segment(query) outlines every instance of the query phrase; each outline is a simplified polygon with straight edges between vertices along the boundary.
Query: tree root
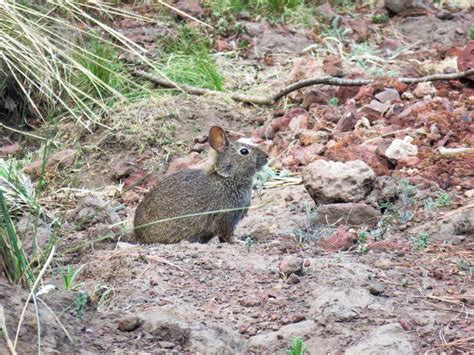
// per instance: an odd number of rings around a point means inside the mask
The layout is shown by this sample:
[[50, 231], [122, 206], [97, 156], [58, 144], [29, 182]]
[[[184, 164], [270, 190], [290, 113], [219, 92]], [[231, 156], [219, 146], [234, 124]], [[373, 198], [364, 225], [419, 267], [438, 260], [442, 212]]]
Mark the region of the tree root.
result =
[[[187, 93], [195, 95], [225, 95], [236, 101], [259, 105], [271, 105], [277, 102], [278, 100], [292, 92], [305, 87], [322, 84], [340, 86], [359, 86], [368, 85], [373, 83], [377, 80], [371, 79], [346, 79], [329, 76], [299, 81], [289, 85], [272, 95], [265, 97], [252, 96], [239, 93], [232, 93], [228, 94], [223, 92], [208, 89], [198, 88], [182, 84], [177, 84], [171, 81], [162, 78], [144, 71], [136, 69], [132, 71], [132, 75], [143, 78], [163, 87], [170, 88], [179, 89]], [[416, 78], [397, 78], [401, 83], [412, 84], [423, 82], [460, 79], [474, 74], [474, 68], [468, 70], [451, 74], [437, 74]]]

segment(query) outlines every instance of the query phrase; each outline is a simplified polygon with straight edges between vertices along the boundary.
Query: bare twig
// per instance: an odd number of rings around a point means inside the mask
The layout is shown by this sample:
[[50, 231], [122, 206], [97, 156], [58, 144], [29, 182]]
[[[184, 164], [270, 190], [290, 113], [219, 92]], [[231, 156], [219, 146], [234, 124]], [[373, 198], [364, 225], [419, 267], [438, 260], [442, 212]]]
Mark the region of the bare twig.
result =
[[438, 149], [440, 154], [446, 156], [453, 156], [463, 154], [474, 154], [474, 147], [467, 147], [453, 148], [449, 148], [441, 147]]
[[[327, 76], [312, 79], [304, 80], [291, 84], [274, 94], [266, 97], [251, 96], [239, 93], [231, 93], [230, 98], [237, 101], [259, 105], [270, 105], [276, 102], [283, 97], [292, 92], [305, 87], [322, 84], [340, 86], [360, 86], [373, 84], [376, 80], [372, 79], [346, 79]], [[227, 95], [218, 91], [194, 87], [182, 84], [178, 85], [170, 81], [141, 70], [133, 69], [132, 74], [136, 76], [141, 77], [161, 86], [169, 88], [178, 88], [188, 93], [196, 95]], [[398, 81], [407, 84], [413, 84], [422, 82], [460, 79], [474, 74], [474, 68], [464, 71], [451, 74], [437, 74], [416, 78], [398, 78]], [[377, 78], [379, 80], [384, 78]]]
[[53, 246], [47, 259], [36, 279], [36, 280], [31, 289], [24, 306], [18, 324], [13, 346], [15, 351], [16, 348], [22, 323], [24, 319], [25, 313], [28, 305], [42, 277], [49, 265], [53, 257], [55, 250], [55, 246]]
[[0, 328], [5, 338], [6, 343], [9, 350], [12, 355], [16, 355], [17, 354], [14, 347], [12, 342], [10, 338], [9, 337], [7, 329], [6, 324], [3, 306], [0, 303]]

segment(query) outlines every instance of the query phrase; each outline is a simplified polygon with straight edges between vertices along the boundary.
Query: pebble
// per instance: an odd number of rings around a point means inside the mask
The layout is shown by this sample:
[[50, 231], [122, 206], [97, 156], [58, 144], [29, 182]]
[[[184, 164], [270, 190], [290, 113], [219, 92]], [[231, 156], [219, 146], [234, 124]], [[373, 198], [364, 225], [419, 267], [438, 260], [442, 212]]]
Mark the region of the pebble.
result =
[[383, 293], [384, 291], [384, 286], [382, 283], [378, 282], [372, 282], [369, 286], [369, 290], [372, 295], [379, 295]]
[[288, 277], [287, 282], [289, 284], [296, 284], [300, 282], [300, 279], [296, 274], [292, 274]]
[[392, 267], [392, 263], [389, 259], [385, 258], [380, 258], [374, 262], [374, 266], [380, 269], [386, 270], [391, 268]]
[[121, 318], [118, 322], [118, 328], [120, 331], [129, 332], [133, 331], [141, 326], [143, 323], [142, 319], [137, 316], [128, 316]]
[[282, 274], [286, 275], [290, 275], [295, 273], [299, 273], [302, 271], [303, 265], [303, 259], [293, 255], [289, 255], [289, 256], [284, 257], [282, 261], [280, 262], [279, 269]]

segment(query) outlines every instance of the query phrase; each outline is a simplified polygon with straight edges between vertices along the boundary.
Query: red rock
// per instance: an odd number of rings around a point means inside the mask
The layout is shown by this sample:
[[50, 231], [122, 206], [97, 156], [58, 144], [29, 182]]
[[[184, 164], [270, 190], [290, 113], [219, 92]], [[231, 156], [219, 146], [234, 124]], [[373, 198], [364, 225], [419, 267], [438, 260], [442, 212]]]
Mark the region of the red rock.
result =
[[14, 143], [9, 145], [5, 145], [0, 148], [0, 157], [5, 157], [9, 155], [14, 155], [19, 151], [20, 147], [19, 143], [17, 142]]
[[359, 18], [349, 20], [349, 26], [352, 28], [353, 32], [351, 37], [355, 42], [359, 43], [363, 42], [367, 40], [369, 36], [369, 21], [367, 18], [363, 17], [359, 17]]
[[134, 171], [124, 182], [124, 189], [128, 189], [135, 186], [139, 186], [144, 188], [145, 189], [149, 189], [156, 186], [158, 183], [158, 178], [154, 175], [150, 175], [149, 173], [142, 171]]
[[[76, 152], [74, 149], [65, 149], [51, 155], [46, 161], [45, 168], [47, 172], [52, 172], [60, 168], [69, 167], [74, 163]], [[41, 173], [43, 162], [42, 160], [37, 160], [24, 167], [23, 171], [25, 174], [37, 176]]]
[[[201, 2], [198, 0], [199, 1], [193, 0], [181, 0], [176, 3], [173, 6], [179, 10], [193, 17], [197, 17], [202, 16], [204, 12], [201, 6]], [[185, 19], [189, 19], [189, 18], [181, 14], [177, 13], [176, 14], [177, 17]]]
[[391, 175], [391, 171], [388, 160], [379, 155], [375, 152], [377, 148], [376, 146], [362, 145], [352, 145], [344, 147], [334, 145], [326, 148], [325, 157], [331, 160], [347, 162], [345, 161], [361, 160], [371, 167], [378, 176]]
[[397, 163], [397, 168], [401, 168], [404, 167], [409, 168], [413, 168], [418, 167], [420, 163], [420, 159], [418, 157], [412, 156], [406, 156], [408, 157], [403, 157], [398, 160]]
[[342, 67], [342, 63], [338, 55], [330, 55], [326, 57], [325, 57], [323, 61], [323, 69], [326, 75], [328, 75], [334, 77], [343, 77], [344, 75], [343, 69]]
[[166, 175], [170, 175], [178, 171], [195, 167], [202, 159], [201, 155], [199, 153], [195, 152], [191, 152], [188, 156], [180, 158], [174, 159], [170, 164], [166, 172]]
[[360, 91], [360, 87], [358, 86], [340, 86], [336, 91], [335, 96], [338, 100], [339, 105], [340, 104], [344, 104], [348, 100], [355, 97], [358, 93]]
[[303, 96], [303, 100], [302, 107], [307, 110], [312, 104], [315, 104], [326, 105], [328, 101], [331, 98], [324, 92], [318, 91], [313, 89], [309, 89], [304, 92]]
[[284, 116], [274, 119], [267, 127], [263, 127], [255, 132], [256, 136], [262, 138], [272, 139], [275, 137], [276, 133], [282, 130], [286, 130], [290, 125], [291, 121], [296, 118], [298, 123], [298, 128], [304, 129], [307, 124], [309, 115], [308, 111], [301, 108], [295, 108], [287, 111]]
[[328, 238], [322, 238], [317, 241], [317, 246], [322, 249], [326, 251], [335, 252], [349, 249], [352, 246], [357, 242], [357, 237], [355, 233], [349, 232], [349, 227], [342, 225], [337, 228], [337, 230]]
[[356, 101], [363, 101], [372, 98], [374, 94], [375, 89], [371, 86], [366, 85], [361, 87], [360, 87], [357, 93], [353, 98]]
[[314, 143], [321, 143], [323, 144], [327, 142], [328, 137], [328, 133], [320, 131], [310, 130], [305, 130], [301, 131], [298, 138], [301, 145], [304, 146], [312, 145]]
[[405, 331], [409, 331], [413, 329], [413, 327], [411, 323], [409, 321], [401, 319], [400, 321], [399, 319], [399, 322], [401, 326]]
[[347, 112], [338, 122], [332, 133], [334, 134], [332, 135], [337, 135], [343, 132], [345, 132], [353, 130], [358, 120], [358, 119], [357, 115], [352, 112]]
[[127, 205], [133, 204], [139, 201], [140, 197], [139, 196], [136, 192], [132, 191], [128, 191], [124, 194], [123, 198], [123, 202]]
[[[467, 44], [463, 50], [459, 55], [457, 59], [457, 66], [459, 71], [464, 71], [469, 69], [474, 68], [474, 40], [470, 40]], [[468, 77], [469, 79], [474, 81], [474, 74]]]
[[324, 149], [324, 145], [318, 143], [314, 143], [306, 147], [292, 146], [290, 152], [296, 162], [300, 165], [306, 165], [312, 162], [317, 159], [321, 159], [320, 155]]
[[316, 13], [325, 17], [329, 20], [331, 20], [337, 16], [336, 12], [333, 9], [330, 3], [328, 2], [325, 3], [321, 5], [316, 8]]

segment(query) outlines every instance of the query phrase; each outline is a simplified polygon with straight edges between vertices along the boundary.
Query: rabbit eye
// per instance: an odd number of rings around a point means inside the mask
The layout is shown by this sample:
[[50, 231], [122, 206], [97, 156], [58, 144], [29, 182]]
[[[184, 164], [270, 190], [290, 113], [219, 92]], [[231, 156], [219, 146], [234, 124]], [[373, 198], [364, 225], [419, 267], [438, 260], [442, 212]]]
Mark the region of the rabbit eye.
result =
[[249, 150], [246, 148], [241, 148], [239, 152], [240, 152], [240, 154], [244, 156], [249, 154]]

